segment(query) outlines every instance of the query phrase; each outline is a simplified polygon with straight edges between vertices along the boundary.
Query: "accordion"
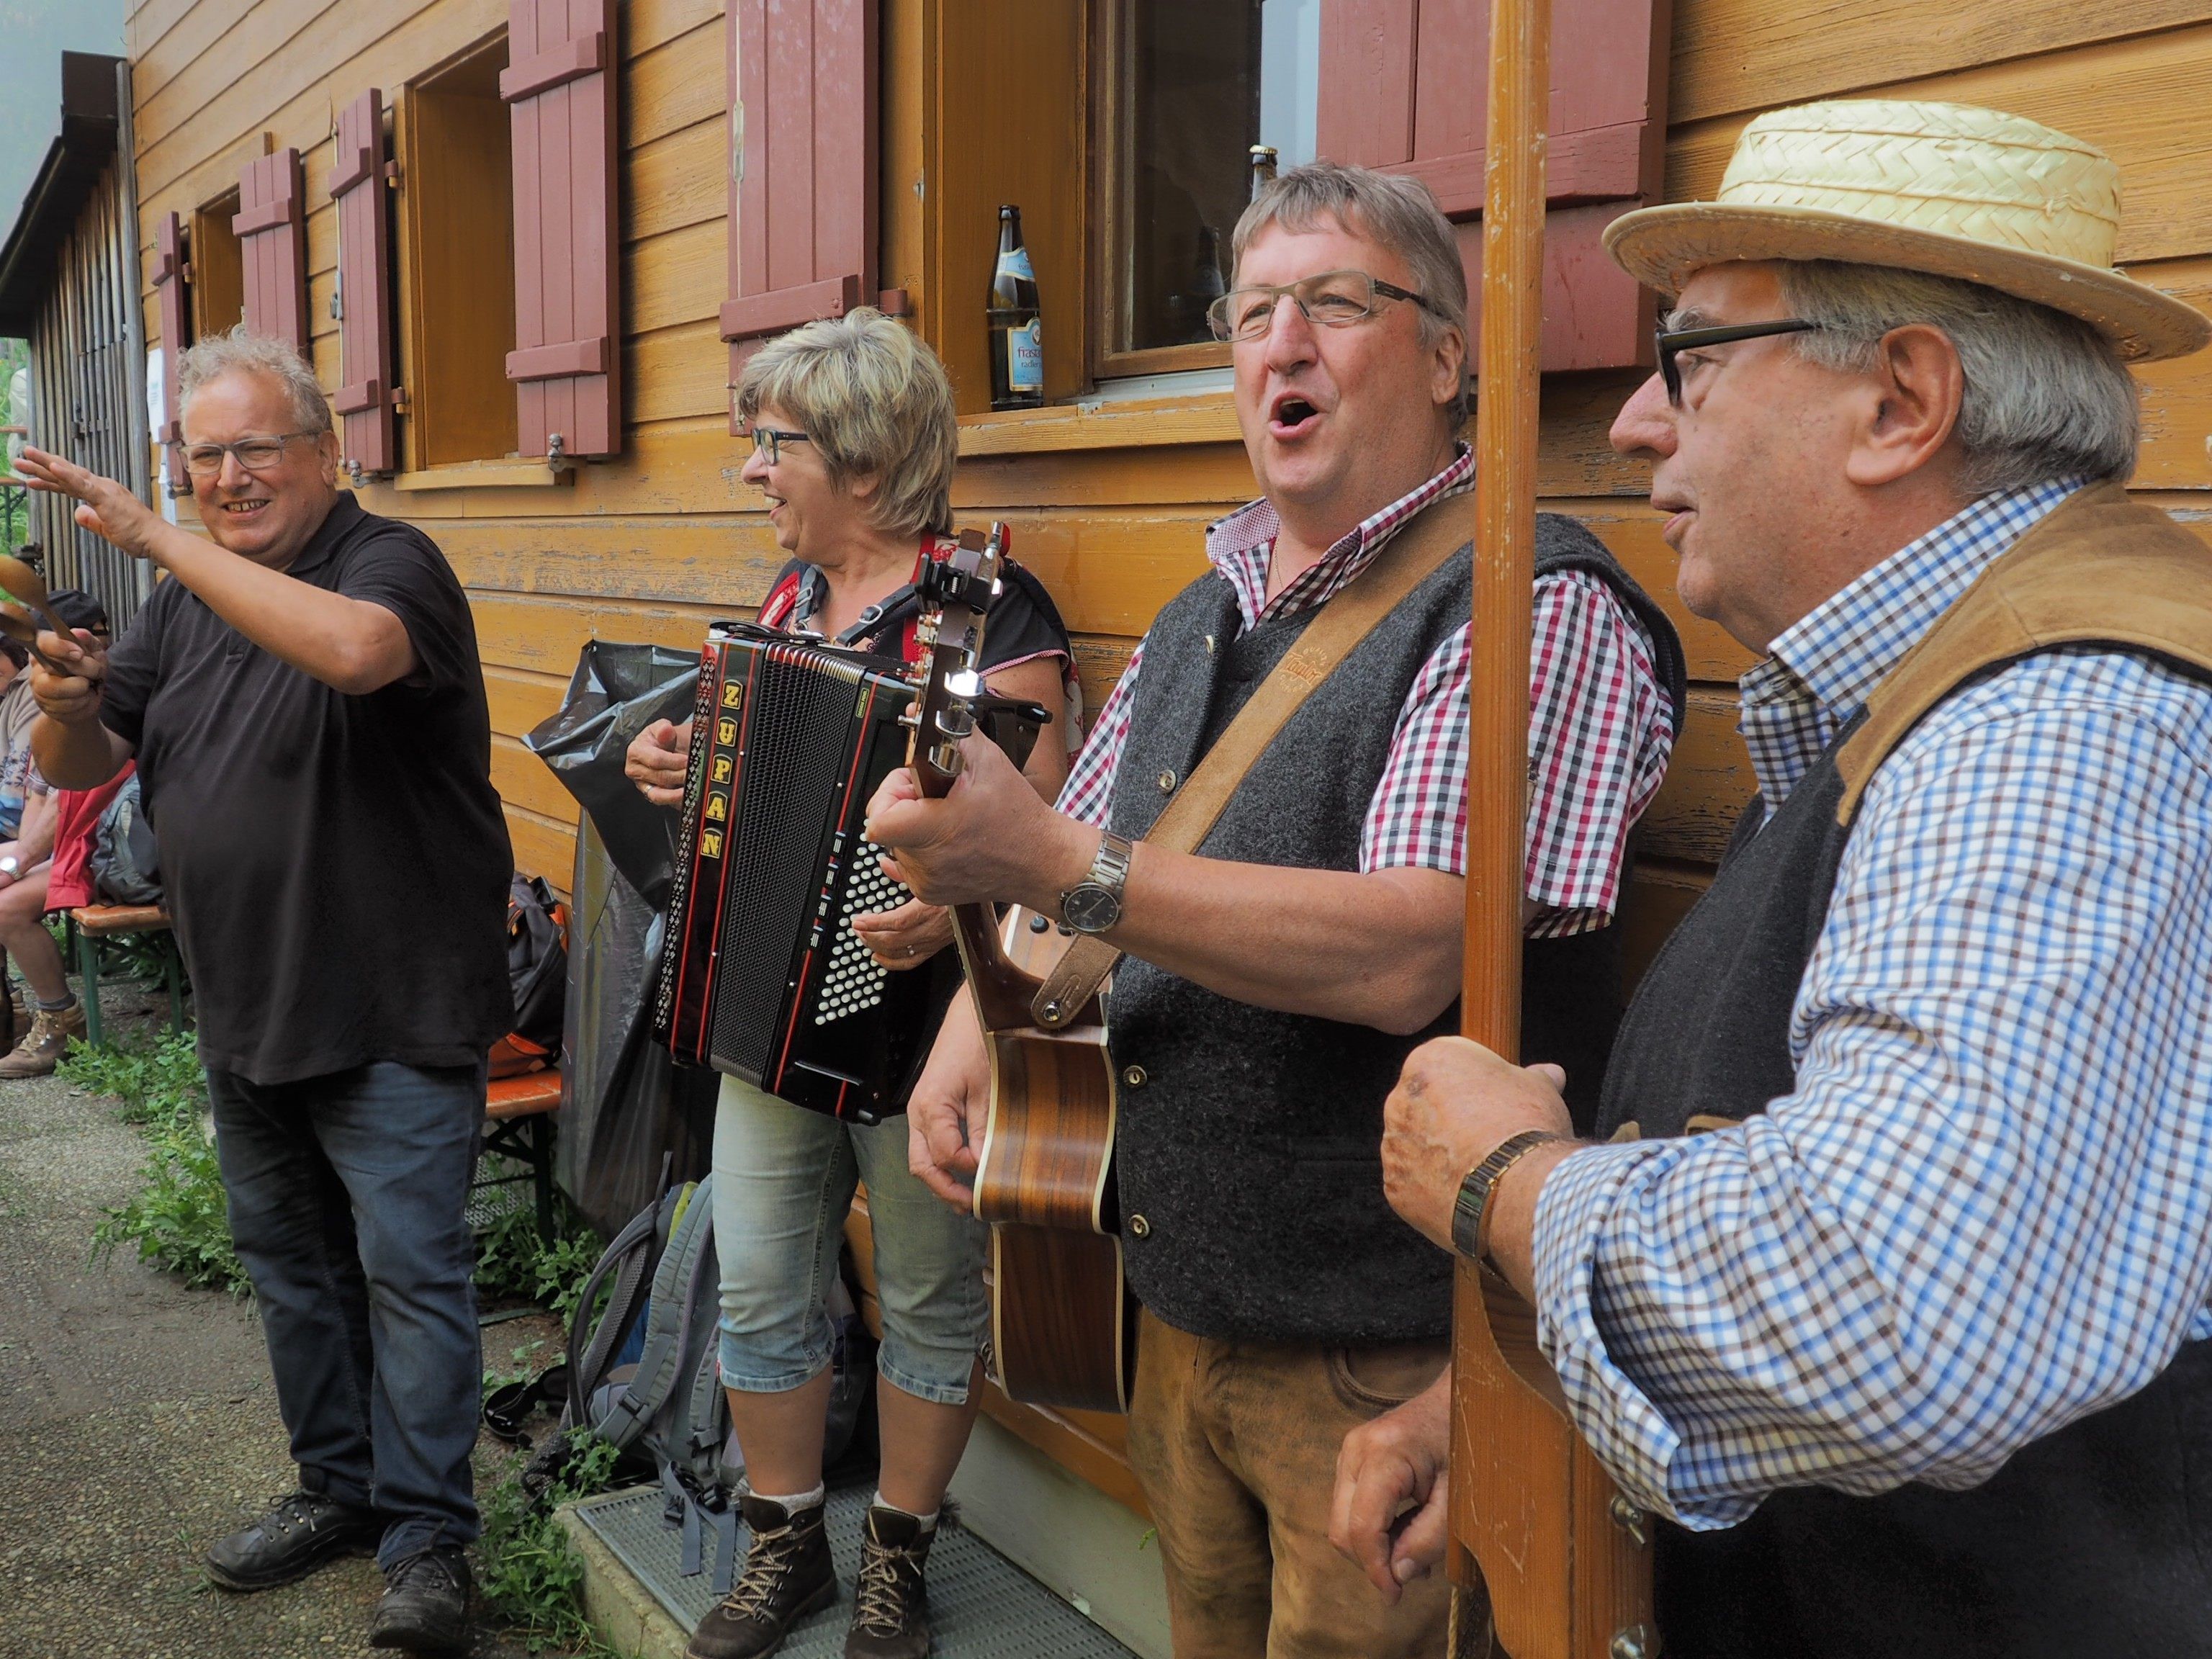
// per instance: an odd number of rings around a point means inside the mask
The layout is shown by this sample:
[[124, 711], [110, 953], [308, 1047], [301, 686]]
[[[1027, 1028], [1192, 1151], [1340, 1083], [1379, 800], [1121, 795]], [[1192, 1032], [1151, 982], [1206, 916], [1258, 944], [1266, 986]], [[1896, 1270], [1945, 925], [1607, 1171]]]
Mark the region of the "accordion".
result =
[[926, 969], [892, 974], [875, 963], [852, 927], [855, 916], [896, 907], [909, 890], [884, 875], [861, 828], [867, 803], [882, 779], [908, 757], [906, 714], [916, 694], [898, 661], [738, 623], [712, 629], [702, 658], [680, 848], [669, 901], [655, 1006], [655, 1032], [679, 1061], [710, 1065], [793, 1103], [868, 1124], [896, 1109], [897, 1092], [929, 1036], [935, 975]]

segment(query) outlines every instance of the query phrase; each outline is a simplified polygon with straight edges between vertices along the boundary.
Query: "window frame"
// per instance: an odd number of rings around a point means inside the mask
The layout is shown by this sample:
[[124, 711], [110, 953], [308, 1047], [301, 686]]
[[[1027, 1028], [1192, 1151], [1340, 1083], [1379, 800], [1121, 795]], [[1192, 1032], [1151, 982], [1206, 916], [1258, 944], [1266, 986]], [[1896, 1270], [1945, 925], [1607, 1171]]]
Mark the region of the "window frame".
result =
[[1119, 348], [1115, 343], [1128, 336], [1134, 170], [1125, 164], [1134, 55], [1134, 0], [1097, 0], [1090, 43], [1094, 94], [1090, 184], [1092, 199], [1099, 204], [1090, 247], [1092, 277], [1089, 286], [1092, 346], [1091, 379], [1096, 382], [1228, 368], [1232, 360], [1230, 343], [1209, 342], [1150, 348]]

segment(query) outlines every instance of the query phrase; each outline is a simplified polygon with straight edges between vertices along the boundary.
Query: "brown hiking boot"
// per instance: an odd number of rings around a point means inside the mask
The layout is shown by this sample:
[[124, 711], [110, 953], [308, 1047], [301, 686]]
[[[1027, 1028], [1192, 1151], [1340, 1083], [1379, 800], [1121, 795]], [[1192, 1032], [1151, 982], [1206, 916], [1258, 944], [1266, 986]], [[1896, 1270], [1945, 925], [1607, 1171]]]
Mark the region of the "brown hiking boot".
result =
[[863, 1535], [863, 1560], [856, 1583], [854, 1613], [843, 1650], [847, 1659], [923, 1659], [931, 1651], [924, 1567], [937, 1528], [925, 1528], [918, 1516], [878, 1504], [868, 1510]]
[[687, 1659], [759, 1659], [776, 1650], [794, 1623], [836, 1599], [837, 1580], [825, 1529], [823, 1504], [791, 1512], [770, 1500], [745, 1493], [739, 1508], [753, 1539], [744, 1567], [731, 1593], [701, 1620], [685, 1650]]
[[12, 1052], [0, 1059], [0, 1079], [27, 1079], [51, 1075], [65, 1054], [70, 1039], [83, 1039], [87, 1029], [85, 1011], [82, 1000], [73, 1000], [67, 1008], [58, 1010], [36, 1009], [29, 1030]]

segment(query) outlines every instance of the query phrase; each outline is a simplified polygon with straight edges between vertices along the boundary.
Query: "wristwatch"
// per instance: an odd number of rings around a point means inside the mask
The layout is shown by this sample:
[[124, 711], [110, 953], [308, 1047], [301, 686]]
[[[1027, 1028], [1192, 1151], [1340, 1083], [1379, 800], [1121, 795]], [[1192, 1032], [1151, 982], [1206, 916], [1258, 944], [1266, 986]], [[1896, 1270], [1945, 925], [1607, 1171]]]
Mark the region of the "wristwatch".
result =
[[1061, 921], [1073, 933], [1086, 934], [1103, 933], [1115, 926], [1121, 918], [1123, 890], [1133, 849], [1131, 841], [1109, 831], [1103, 833], [1099, 847], [1085, 878], [1060, 895]]
[[1529, 1130], [1514, 1134], [1494, 1149], [1463, 1178], [1455, 1206], [1452, 1226], [1452, 1242], [1458, 1253], [1471, 1261], [1480, 1263], [1487, 1255], [1489, 1209], [1498, 1182], [1511, 1166], [1535, 1146], [1565, 1138], [1549, 1132]]

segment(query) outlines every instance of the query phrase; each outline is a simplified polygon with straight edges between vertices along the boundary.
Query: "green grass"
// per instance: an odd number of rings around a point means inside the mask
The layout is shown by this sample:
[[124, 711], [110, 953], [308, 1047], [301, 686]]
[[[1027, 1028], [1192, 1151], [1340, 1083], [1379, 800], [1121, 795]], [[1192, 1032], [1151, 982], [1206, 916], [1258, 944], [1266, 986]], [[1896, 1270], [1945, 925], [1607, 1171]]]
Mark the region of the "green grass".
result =
[[483, 1506], [483, 1531], [476, 1547], [477, 1585], [489, 1607], [536, 1653], [552, 1647], [593, 1659], [620, 1659], [598, 1638], [585, 1617], [582, 1598], [584, 1561], [553, 1516], [558, 1506], [606, 1489], [618, 1452], [607, 1442], [591, 1440], [580, 1446], [561, 1478], [535, 1498], [523, 1488], [519, 1477], [526, 1461], [519, 1456]]
[[243, 1295], [250, 1286], [231, 1240], [216, 1149], [205, 1127], [206, 1083], [190, 1035], [172, 1033], [139, 1051], [95, 1049], [75, 1042], [58, 1070], [76, 1086], [118, 1098], [122, 1120], [137, 1127], [149, 1146], [139, 1192], [122, 1205], [106, 1209], [93, 1237], [95, 1260], [128, 1244], [141, 1261], [176, 1275], [189, 1286]]

